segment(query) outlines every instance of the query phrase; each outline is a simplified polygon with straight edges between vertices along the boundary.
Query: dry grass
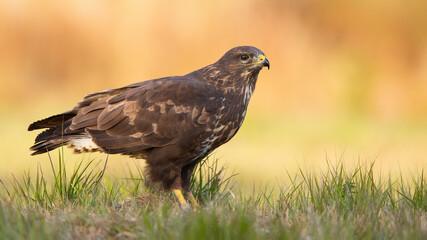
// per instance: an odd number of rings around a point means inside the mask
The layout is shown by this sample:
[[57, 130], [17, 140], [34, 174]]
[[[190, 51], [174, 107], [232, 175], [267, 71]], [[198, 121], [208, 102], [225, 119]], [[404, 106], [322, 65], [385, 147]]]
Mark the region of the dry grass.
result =
[[216, 161], [203, 162], [194, 175], [192, 181], [192, 191], [201, 204], [201, 208], [187, 211], [181, 210], [171, 194], [165, 194], [143, 187], [143, 177], [140, 171], [136, 174], [129, 174], [128, 178], [120, 180], [103, 177], [103, 168], [95, 166], [93, 161], [85, 160], [78, 164], [72, 172], [67, 172], [64, 167], [64, 159], [60, 156], [52, 164], [53, 179], [45, 176], [46, 169], [38, 169], [37, 179], [31, 178], [24, 174], [22, 178], [13, 178], [8, 182], [3, 181], [0, 190], [0, 235], [2, 239], [181, 239], [334, 239], [338, 237], [348, 239], [424, 239], [427, 235], [427, 221], [426, 180], [423, 169], [411, 178], [398, 177], [374, 178], [372, 165], [359, 165], [348, 170], [343, 164], [330, 165], [325, 172], [306, 172], [302, 170], [297, 175], [288, 175], [291, 184], [280, 184], [275, 187], [278, 191], [266, 186], [257, 186], [250, 197], [233, 186], [233, 177], [228, 177], [218, 165]]

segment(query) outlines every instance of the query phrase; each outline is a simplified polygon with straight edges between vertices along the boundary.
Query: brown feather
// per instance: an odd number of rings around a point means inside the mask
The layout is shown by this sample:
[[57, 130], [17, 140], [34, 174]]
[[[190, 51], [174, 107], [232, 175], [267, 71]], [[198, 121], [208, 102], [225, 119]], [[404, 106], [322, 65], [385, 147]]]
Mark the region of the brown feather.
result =
[[111, 136], [117, 136], [119, 137], [126, 136], [128, 137], [136, 132], [135, 127], [135, 126], [129, 123], [129, 118], [123, 118], [120, 122], [115, 125], [107, 130], [105, 131]]
[[97, 124], [97, 120], [99, 115], [102, 111], [104, 109], [98, 109], [98, 110], [87, 113], [80, 112], [72, 119], [72, 123], [70, 127], [71, 130], [74, 130], [83, 128], [95, 125]]
[[97, 101], [90, 104], [89, 106], [80, 109], [79, 113], [83, 114], [87, 114], [93, 111], [98, 110], [104, 109], [104, 108], [108, 106], [107, 99], [106, 98], [98, 100]]
[[102, 111], [98, 117], [98, 129], [101, 130], [106, 130], [112, 127], [121, 121], [127, 116], [122, 115], [124, 107], [122, 103], [121, 105], [110, 105]]
[[29, 125], [28, 130], [29, 131], [46, 128], [55, 127], [59, 124], [60, 124], [68, 120], [69, 119], [73, 118], [76, 114], [70, 111], [64, 113], [52, 116], [48, 118], [43, 119], [35, 122]]

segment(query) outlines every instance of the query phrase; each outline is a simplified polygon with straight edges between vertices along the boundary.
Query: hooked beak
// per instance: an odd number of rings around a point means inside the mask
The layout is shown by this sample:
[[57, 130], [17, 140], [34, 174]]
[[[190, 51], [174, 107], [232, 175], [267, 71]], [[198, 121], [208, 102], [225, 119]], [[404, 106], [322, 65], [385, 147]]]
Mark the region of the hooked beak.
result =
[[269, 71], [270, 65], [270, 64], [267, 58], [262, 54], [260, 54], [259, 57], [259, 63], [263, 65], [261, 66], [266, 66], [268, 69]]
[[269, 70], [270, 64], [268, 60], [263, 54], [260, 54], [258, 57], [258, 61], [256, 62], [250, 63], [247, 65], [259, 65], [263, 67], [267, 67]]

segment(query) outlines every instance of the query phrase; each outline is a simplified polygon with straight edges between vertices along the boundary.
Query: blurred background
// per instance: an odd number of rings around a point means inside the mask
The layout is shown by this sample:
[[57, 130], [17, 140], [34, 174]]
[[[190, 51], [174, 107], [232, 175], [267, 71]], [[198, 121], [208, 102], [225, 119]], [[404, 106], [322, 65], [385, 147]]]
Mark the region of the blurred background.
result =
[[[150, 79], [174, 75], [182, 75], [214, 62], [231, 48], [240, 45], [253, 45], [264, 51], [272, 67], [261, 72], [244, 124], [235, 138], [214, 153], [221, 163], [238, 172], [240, 181], [250, 183], [256, 180], [275, 181], [299, 169], [324, 169], [328, 161], [334, 163], [342, 161], [349, 167], [359, 162], [376, 162], [375, 168], [378, 173], [392, 174], [400, 171], [410, 174], [426, 167], [427, 145], [427, 2], [414, 0], [385, 2], [377, 0], [351, 1], [327, 0], [323, 1], [307, 0], [174, 1], [75, 1], [44, 1], [0, 0], [0, 179], [8, 178], [13, 174], [19, 176], [25, 169], [35, 173], [38, 163], [45, 169], [50, 167], [48, 155], [30, 156], [29, 149], [38, 133], [25, 131], [29, 124], [36, 120], [71, 109], [86, 94]], [[135, 164], [125, 156], [114, 156], [109, 163], [109, 174], [123, 176], [125, 170]], [[65, 148], [67, 166], [72, 166], [83, 157]], [[94, 155], [84, 157], [105, 159], [105, 155]], [[54, 151], [51, 156], [56, 157], [59, 151]]]

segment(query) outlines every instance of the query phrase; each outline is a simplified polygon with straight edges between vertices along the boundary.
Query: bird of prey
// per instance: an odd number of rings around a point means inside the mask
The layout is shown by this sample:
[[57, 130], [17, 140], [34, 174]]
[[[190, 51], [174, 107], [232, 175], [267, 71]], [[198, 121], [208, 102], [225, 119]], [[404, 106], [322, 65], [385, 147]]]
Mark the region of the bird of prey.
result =
[[190, 179], [196, 165], [216, 148], [229, 141], [239, 129], [245, 117], [248, 104], [255, 87], [260, 70], [265, 66], [269, 68], [270, 64], [262, 51], [252, 46], [239, 46], [228, 51], [216, 62], [186, 75], [168, 77], [145, 81], [114, 89], [107, 90], [87, 95], [70, 110], [32, 123], [27, 130], [46, 129], [35, 138], [35, 143], [30, 149], [33, 155], [44, 153], [64, 145], [73, 148], [76, 153], [94, 151], [99, 151], [111, 154], [122, 154], [145, 159], [148, 183], [166, 190], [173, 190], [181, 206], [189, 206], [182, 193], [182, 190], [192, 204], [197, 203], [190, 191]]

